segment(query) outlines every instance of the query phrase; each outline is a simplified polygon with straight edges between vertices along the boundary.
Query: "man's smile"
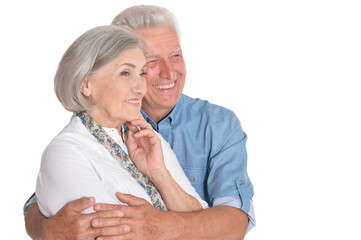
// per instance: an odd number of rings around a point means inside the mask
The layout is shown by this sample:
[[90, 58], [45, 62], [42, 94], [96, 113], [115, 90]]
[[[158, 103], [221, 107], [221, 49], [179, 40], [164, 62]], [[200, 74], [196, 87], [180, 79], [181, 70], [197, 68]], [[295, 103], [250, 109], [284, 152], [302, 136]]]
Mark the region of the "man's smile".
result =
[[151, 85], [155, 88], [160, 89], [162, 90], [163, 89], [169, 89], [174, 87], [175, 86], [175, 82], [172, 82], [172, 83], [165, 85], [159, 85], [161, 84], [157, 85]]

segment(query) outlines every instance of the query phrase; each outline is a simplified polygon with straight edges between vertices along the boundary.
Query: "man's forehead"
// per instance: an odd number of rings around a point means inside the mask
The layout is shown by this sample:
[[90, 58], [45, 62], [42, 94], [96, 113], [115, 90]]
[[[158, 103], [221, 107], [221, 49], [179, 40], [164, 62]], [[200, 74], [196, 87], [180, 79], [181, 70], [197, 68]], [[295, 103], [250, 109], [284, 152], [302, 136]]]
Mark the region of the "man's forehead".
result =
[[[154, 52], [156, 53], [146, 53], [145, 56], [146, 58], [150, 58], [157, 57], [161, 54]], [[171, 51], [169, 55], [171, 55], [177, 52], [178, 52], [182, 51], [181, 47], [179, 47]]]

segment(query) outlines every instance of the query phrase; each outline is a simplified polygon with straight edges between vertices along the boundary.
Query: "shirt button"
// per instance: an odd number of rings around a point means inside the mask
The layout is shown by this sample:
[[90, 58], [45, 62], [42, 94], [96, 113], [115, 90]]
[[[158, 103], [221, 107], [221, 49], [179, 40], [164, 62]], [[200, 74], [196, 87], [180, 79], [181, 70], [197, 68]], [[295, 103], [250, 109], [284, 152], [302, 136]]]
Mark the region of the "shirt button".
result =
[[238, 181], [239, 185], [242, 185], [244, 183], [240, 180]]
[[195, 177], [191, 176], [190, 179], [190, 181], [194, 181], [195, 179]]

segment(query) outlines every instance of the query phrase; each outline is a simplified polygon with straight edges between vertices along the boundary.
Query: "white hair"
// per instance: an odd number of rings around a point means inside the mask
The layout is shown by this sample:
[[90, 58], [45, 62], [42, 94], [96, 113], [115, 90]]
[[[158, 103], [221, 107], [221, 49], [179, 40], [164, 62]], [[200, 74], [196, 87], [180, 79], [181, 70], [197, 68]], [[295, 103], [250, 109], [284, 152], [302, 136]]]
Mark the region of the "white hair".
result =
[[134, 30], [148, 28], [166, 27], [170, 27], [174, 29], [177, 34], [179, 42], [180, 40], [180, 31], [178, 22], [174, 14], [165, 8], [157, 6], [147, 5], [137, 5], [139, 6], [134, 6], [126, 9], [117, 15], [112, 22], [112, 25], [125, 26], [129, 28]]
[[124, 27], [108, 25], [109, 26], [102, 26], [91, 29], [83, 34], [73, 42], [64, 54], [59, 64], [54, 80], [54, 87], [57, 98], [66, 109], [73, 112], [89, 109], [93, 106], [93, 103], [85, 96], [81, 93], [81, 85], [83, 80], [88, 76], [94, 75], [97, 71], [127, 50], [131, 49], [138, 48], [145, 52], [145, 46], [143, 40], [134, 32]]

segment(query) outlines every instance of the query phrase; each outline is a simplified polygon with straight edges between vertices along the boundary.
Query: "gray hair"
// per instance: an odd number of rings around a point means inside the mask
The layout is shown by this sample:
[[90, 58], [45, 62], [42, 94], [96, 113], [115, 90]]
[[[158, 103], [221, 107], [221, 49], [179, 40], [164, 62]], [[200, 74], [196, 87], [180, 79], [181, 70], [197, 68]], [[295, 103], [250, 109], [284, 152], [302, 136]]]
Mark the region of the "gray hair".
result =
[[157, 6], [147, 5], [137, 5], [139, 6], [134, 6], [126, 9], [117, 15], [112, 22], [112, 25], [125, 26], [129, 28], [134, 30], [148, 28], [166, 27], [170, 27], [174, 29], [177, 34], [179, 42], [180, 40], [180, 31], [178, 22], [174, 14], [165, 8]]
[[90, 99], [81, 93], [81, 85], [83, 80], [88, 76], [94, 75], [97, 71], [127, 50], [136, 48], [140, 48], [145, 53], [145, 46], [142, 39], [132, 31], [124, 27], [108, 25], [109, 26], [102, 26], [91, 29], [83, 34], [73, 42], [64, 54], [59, 64], [54, 80], [54, 86], [56, 95], [58, 99], [64, 107], [66, 109], [73, 112], [77, 112], [83, 110], [90, 109], [93, 105]]

